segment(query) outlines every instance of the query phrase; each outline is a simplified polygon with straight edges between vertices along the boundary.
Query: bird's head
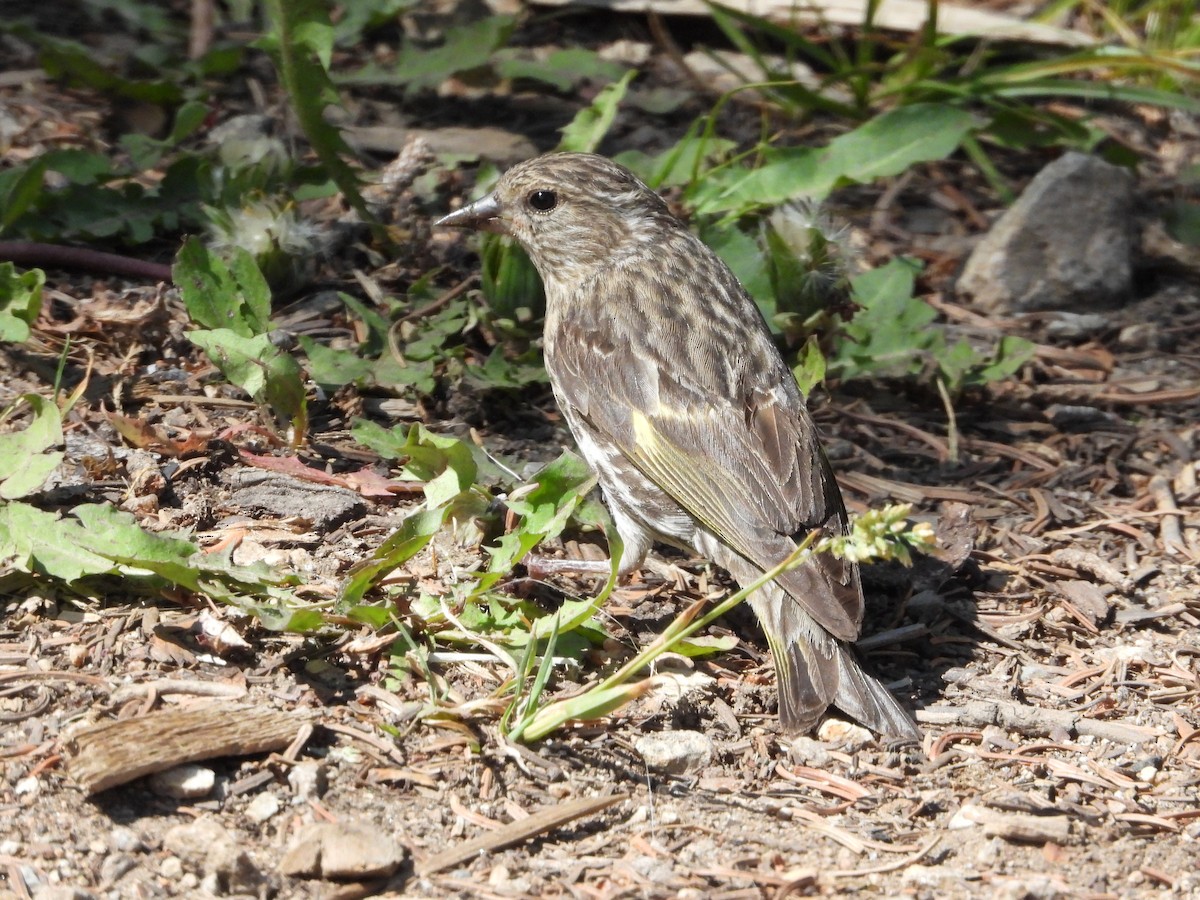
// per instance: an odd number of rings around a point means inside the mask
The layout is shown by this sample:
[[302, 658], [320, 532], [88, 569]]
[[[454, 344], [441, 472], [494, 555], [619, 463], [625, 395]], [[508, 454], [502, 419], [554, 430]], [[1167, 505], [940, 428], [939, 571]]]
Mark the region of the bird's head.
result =
[[437, 225], [472, 228], [509, 235], [521, 243], [545, 280], [573, 281], [607, 262], [633, 242], [652, 244], [665, 228], [679, 227], [662, 199], [628, 170], [599, 155], [579, 153], [554, 153], [530, 159], [506, 171], [491, 194], [438, 220]]

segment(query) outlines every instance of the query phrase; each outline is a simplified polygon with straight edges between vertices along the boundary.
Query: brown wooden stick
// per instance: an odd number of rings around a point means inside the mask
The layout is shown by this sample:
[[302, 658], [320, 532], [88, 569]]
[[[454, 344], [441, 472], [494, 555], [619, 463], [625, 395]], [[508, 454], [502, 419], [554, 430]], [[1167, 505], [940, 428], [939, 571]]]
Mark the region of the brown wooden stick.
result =
[[546, 808], [524, 819], [512, 823], [496, 831], [484, 834], [430, 857], [415, 868], [422, 877], [469, 860], [480, 853], [502, 849], [566, 824], [576, 819], [596, 813], [627, 799], [627, 795], [618, 794], [603, 797], [579, 799]]
[[158, 282], [173, 282], [171, 266], [131, 257], [85, 248], [27, 241], [0, 241], [0, 261], [9, 261], [24, 267], [79, 269], [95, 273], [147, 279]]
[[213, 705], [200, 708], [158, 712], [132, 719], [106, 722], [81, 729], [66, 742], [67, 771], [90, 795], [147, 775], [166, 770], [185, 763], [225, 756], [240, 756], [270, 752], [287, 747], [305, 722], [301, 717], [278, 710]]

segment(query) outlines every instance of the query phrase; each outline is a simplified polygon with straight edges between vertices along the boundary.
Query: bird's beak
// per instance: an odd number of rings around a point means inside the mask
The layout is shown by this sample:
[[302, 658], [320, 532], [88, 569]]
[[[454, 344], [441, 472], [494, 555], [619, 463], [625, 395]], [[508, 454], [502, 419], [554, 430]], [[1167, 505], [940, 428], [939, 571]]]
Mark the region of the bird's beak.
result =
[[445, 216], [434, 223], [436, 227], [460, 227], [505, 234], [509, 232], [507, 222], [501, 217], [502, 207], [494, 192], [475, 202]]

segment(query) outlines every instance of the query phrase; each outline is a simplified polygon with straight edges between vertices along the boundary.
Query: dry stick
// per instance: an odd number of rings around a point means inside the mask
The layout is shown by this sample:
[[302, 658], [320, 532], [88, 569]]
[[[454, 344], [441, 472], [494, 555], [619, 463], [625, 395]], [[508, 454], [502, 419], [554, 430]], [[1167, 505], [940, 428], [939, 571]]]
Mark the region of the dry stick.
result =
[[947, 426], [948, 434], [947, 445], [949, 462], [956, 465], [959, 461], [959, 447], [957, 421], [952, 401], [947, 388], [943, 379], [938, 376], [936, 383], [939, 395], [942, 400], [947, 416]]
[[470, 860], [480, 853], [502, 849], [569, 823], [573, 820], [599, 812], [628, 799], [628, 795], [619, 794], [596, 798], [585, 798], [546, 808], [524, 819], [512, 823], [494, 832], [484, 834], [433, 856], [416, 866], [418, 876], [426, 876]]
[[120, 705], [135, 699], [142, 699], [151, 695], [161, 696], [175, 694], [210, 697], [228, 700], [240, 699], [248, 695], [248, 691], [245, 685], [216, 681], [192, 681], [181, 679], [160, 679], [154, 681], [123, 685], [112, 691], [111, 702]]
[[850, 870], [834, 870], [824, 874], [826, 878], [848, 878], [876, 874], [884, 874], [904, 868], [918, 861], [932, 851], [940, 841], [941, 836], [935, 836], [923, 847], [911, 854], [898, 860], [880, 865]]
[[1082, 736], [1089, 735], [1116, 743], [1139, 743], [1155, 739], [1158, 735], [1155, 729], [1087, 718], [1069, 711], [1047, 709], [998, 701], [973, 701], [957, 707], [928, 707], [915, 713], [918, 721], [929, 724], [979, 728], [991, 725], [1032, 734], [1048, 734], [1057, 727]]
[[1160, 537], [1165, 548], [1168, 553], [1186, 552], [1187, 546], [1184, 541], [1181, 529], [1181, 516], [1170, 481], [1162, 473], [1152, 476], [1147, 487], [1155, 501], [1157, 511], [1167, 513], [1160, 521]]
[[660, 14], [656, 11], [651, 11], [648, 16], [648, 23], [651, 33], [655, 40], [668, 57], [689, 81], [701, 96], [710, 96], [721, 93], [714, 90], [712, 85], [700, 77], [687, 63], [681, 49], [669, 32]]
[[25, 241], [0, 241], [0, 259], [12, 262], [25, 267], [80, 269], [98, 273], [168, 282], [172, 281], [171, 266], [116, 254], [76, 247]]
[[1128, 393], [1100, 392], [1091, 395], [1090, 399], [1114, 404], [1135, 405], [1143, 405], [1155, 403], [1166, 403], [1183, 402], [1200, 396], [1200, 388], [1187, 389], [1186, 388], [1140, 393]]
[[408, 364], [400, 341], [399, 330], [403, 324], [420, 319], [440, 310], [469, 289], [474, 282], [478, 279], [478, 275], [471, 275], [461, 281], [434, 300], [396, 320], [390, 327], [387, 333], [387, 340], [389, 349], [395, 361], [403, 367]]

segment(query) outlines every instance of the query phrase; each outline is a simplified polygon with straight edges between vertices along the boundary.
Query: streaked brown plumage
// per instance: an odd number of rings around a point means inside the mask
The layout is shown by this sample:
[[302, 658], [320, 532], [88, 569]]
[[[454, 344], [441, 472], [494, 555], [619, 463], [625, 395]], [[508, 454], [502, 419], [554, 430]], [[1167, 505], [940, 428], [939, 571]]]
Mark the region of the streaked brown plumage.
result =
[[[848, 525], [840, 493], [793, 375], [780, 357], [760, 312], [725, 264], [675, 217], [656, 194], [625, 169], [598, 155], [551, 153], [509, 169], [492, 194], [438, 222], [510, 234], [526, 248], [546, 287], [545, 360], [557, 402], [586, 459], [595, 469], [625, 546], [619, 568], [624, 573], [640, 567], [654, 540], [703, 553], [744, 585], [788, 556], [811, 529], [843, 533]], [[862, 670], [847, 645], [859, 636], [864, 606], [857, 566], [822, 554], [757, 592], [750, 600], [771, 646], [778, 674], [781, 724], [789, 731], [810, 730], [831, 704], [888, 736], [917, 737], [913, 721], [881, 684]]]

